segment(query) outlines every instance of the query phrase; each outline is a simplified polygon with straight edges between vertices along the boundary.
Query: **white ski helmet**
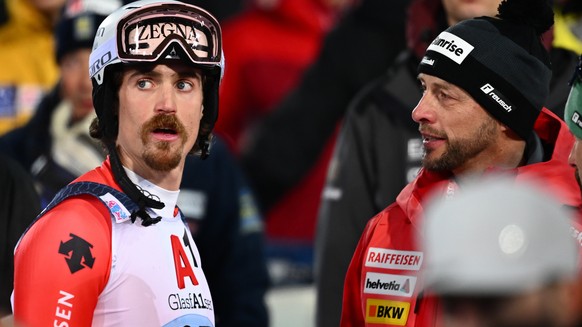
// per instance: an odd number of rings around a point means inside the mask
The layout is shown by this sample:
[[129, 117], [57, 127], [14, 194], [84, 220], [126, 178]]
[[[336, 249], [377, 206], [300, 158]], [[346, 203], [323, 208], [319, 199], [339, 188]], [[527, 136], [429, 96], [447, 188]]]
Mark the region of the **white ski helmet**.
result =
[[203, 70], [203, 97], [204, 114], [201, 121], [198, 138], [193, 150], [204, 159], [208, 154], [212, 130], [218, 115], [218, 91], [224, 68], [224, 58], [222, 47], [221, 30], [217, 19], [205, 10], [196, 6], [173, 0], [156, 1], [152, 0], [140, 0], [125, 5], [112, 13], [102, 22], [97, 31], [89, 61], [89, 71], [93, 84], [93, 103], [99, 121], [97, 137], [105, 141], [112, 141], [116, 139], [118, 126], [116, 110], [118, 106], [117, 91], [118, 86], [112, 80], [112, 72], [125, 64], [154, 63], [160, 60], [174, 59], [183, 61]]

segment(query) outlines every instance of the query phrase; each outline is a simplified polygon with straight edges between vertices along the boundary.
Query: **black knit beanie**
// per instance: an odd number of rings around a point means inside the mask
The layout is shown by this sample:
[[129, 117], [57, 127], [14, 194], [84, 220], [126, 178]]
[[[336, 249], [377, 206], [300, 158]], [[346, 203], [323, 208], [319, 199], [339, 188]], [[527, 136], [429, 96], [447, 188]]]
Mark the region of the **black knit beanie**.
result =
[[99, 26], [106, 16], [100, 15], [93, 12], [87, 11], [80, 14], [72, 16], [63, 16], [57, 24], [55, 31], [56, 43], [56, 57], [58, 63], [65, 54], [82, 48], [90, 49], [92, 48], [94, 37]]
[[548, 0], [505, 0], [499, 5], [497, 18], [487, 17], [480, 17], [463, 21], [450, 27], [439, 35], [428, 48], [418, 68], [418, 72], [438, 77], [460, 87], [470, 94], [478, 103], [494, 117], [507, 126], [523, 139], [527, 140], [549, 93], [549, 88], [552, 72], [548, 54], [539, 37], [553, 25], [553, 12]]

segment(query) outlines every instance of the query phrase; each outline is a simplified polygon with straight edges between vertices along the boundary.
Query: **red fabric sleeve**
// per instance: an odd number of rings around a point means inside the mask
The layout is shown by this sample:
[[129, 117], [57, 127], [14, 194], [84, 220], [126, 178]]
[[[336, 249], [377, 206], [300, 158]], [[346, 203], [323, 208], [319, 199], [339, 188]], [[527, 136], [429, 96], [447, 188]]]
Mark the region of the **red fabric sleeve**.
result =
[[111, 222], [109, 211], [99, 200], [90, 196], [84, 196], [63, 201], [35, 223], [22, 239], [15, 252], [14, 318], [16, 322], [28, 327], [43, 326], [90, 326], [98, 298], [108, 280], [111, 262]]

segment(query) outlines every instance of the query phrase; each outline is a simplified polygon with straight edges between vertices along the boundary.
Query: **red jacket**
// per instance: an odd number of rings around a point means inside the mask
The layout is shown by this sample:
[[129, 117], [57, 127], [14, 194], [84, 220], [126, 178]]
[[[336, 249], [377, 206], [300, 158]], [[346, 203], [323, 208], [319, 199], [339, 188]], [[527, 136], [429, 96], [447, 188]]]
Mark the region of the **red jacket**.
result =
[[[458, 187], [452, 179], [452, 175], [421, 170], [417, 178], [403, 189], [395, 202], [370, 220], [360, 240], [349, 267], [345, 281], [341, 327], [398, 325], [396, 326], [435, 326], [438, 314], [438, 303], [432, 298], [419, 295], [423, 292], [422, 273], [423, 253], [416, 243], [422, 219], [423, 204], [429, 195], [454, 195]], [[566, 205], [576, 208], [581, 205], [580, 189], [574, 177], [574, 169], [568, 164], [567, 160], [574, 141], [565, 124], [554, 114], [544, 109], [535, 124], [535, 130], [543, 143], [554, 145], [549, 161], [522, 166], [502, 173], [515, 176], [516, 182], [527, 180], [537, 180], [541, 182]], [[489, 173], [496, 173], [500, 171], [492, 168]]]

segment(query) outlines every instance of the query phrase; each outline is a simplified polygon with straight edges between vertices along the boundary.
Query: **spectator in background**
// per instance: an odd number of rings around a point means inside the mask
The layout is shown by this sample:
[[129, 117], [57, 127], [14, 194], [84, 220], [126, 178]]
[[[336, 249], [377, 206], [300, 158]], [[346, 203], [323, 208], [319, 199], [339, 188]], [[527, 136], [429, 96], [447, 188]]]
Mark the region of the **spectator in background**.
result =
[[[412, 114], [413, 120], [418, 123], [425, 153], [422, 162], [423, 167], [413, 181], [404, 187], [394, 202], [368, 222], [355, 251], [346, 275], [342, 313], [342, 326], [359, 326], [370, 325], [376, 322], [397, 323], [408, 326], [423, 326], [434, 322], [437, 305], [434, 299], [420, 296], [423, 286], [420, 281], [406, 292], [377, 292], [366, 283], [378, 274], [383, 278], [405, 282], [407, 277], [416, 278], [421, 268], [417, 261], [392, 265], [386, 262], [374, 263], [368, 259], [398, 253], [419, 259], [424, 256], [412, 241], [423, 218], [424, 202], [429, 194], [450, 198], [462, 192], [464, 182], [474, 176], [490, 176], [503, 171], [518, 181], [539, 180], [567, 206], [577, 207], [581, 204], [580, 193], [572, 176], [573, 170], [565, 162], [573, 142], [562, 121], [545, 107], [549, 93], [551, 73], [549, 56], [539, 38], [553, 23], [553, 10], [546, 1], [505, 0], [500, 4], [498, 17], [484, 17], [465, 20], [450, 27], [431, 42], [418, 67], [418, 78], [422, 86], [423, 94]], [[381, 317], [369, 309], [375, 305], [391, 305], [402, 314], [397, 317]], [[452, 42], [457, 45], [461, 58], [441, 46]], [[498, 101], [500, 93], [504, 97], [503, 103]], [[485, 91], [494, 93], [493, 98]]]
[[60, 189], [82, 174], [100, 165], [105, 156], [101, 145], [89, 136], [89, 126], [96, 116], [93, 108], [92, 95], [92, 86], [87, 65], [97, 27], [107, 15], [121, 6], [121, 1], [113, 0], [103, 1], [88, 0], [84, 1], [71, 1], [60, 20], [56, 23], [55, 40], [56, 47], [53, 55], [59, 67], [60, 82], [54, 85], [52, 91], [43, 97], [33, 116], [24, 126], [14, 129], [0, 137], [0, 150], [16, 159], [32, 174], [39, 190], [44, 207], [56, 194]]
[[[305, 70], [317, 57], [324, 37], [354, 0], [250, 0], [243, 11], [224, 21], [223, 28], [224, 52], [228, 62], [225, 69], [225, 75], [221, 88], [221, 118], [217, 123], [216, 132], [224, 138], [238, 156], [246, 150], [248, 137], [263, 124], [263, 120], [295, 86], [300, 80]], [[303, 246], [306, 241], [311, 242], [310, 237], [301, 237], [299, 253], [292, 251], [294, 256], [299, 257], [300, 265], [271, 270], [275, 283], [310, 280], [310, 264], [304, 264], [311, 256]], [[289, 249], [287, 242], [281, 247], [274, 245], [273, 239], [280, 239], [279, 228], [287, 223], [280, 223], [287, 217], [265, 210], [261, 211], [266, 217], [269, 257], [273, 251], [278, 256], [280, 248], [287, 253]], [[305, 212], [303, 202], [295, 201], [293, 211], [302, 213], [293, 217], [302, 217], [310, 214]], [[299, 229], [307, 230], [304, 234], [310, 234], [311, 227], [305, 225], [302, 219], [296, 222], [297, 228], [287, 228], [287, 231]], [[279, 276], [275, 271], [285, 271], [284, 276]], [[261, 208], [265, 208], [262, 201], [258, 201]]]
[[219, 1], [211, 0], [184, 0], [184, 2], [190, 3], [201, 7], [212, 13], [216, 17], [219, 22], [223, 23], [228, 19], [244, 10], [246, 3], [250, 0], [223, 0]]
[[344, 7], [353, 0], [251, 0], [246, 9], [226, 20], [223, 25], [223, 34], [225, 57], [229, 59], [221, 89], [221, 119], [217, 124], [217, 130], [233, 148], [237, 154], [246, 148], [246, 138], [270, 111], [299, 81], [305, 69], [317, 56], [323, 38], [334, 24]]
[[316, 218], [327, 167], [334, 143], [334, 132], [350, 100], [366, 82], [384, 73], [389, 64], [404, 47], [404, 13], [409, 0], [363, 0], [350, 7], [322, 41], [321, 50], [311, 65], [307, 66], [297, 83], [269, 112], [248, 138], [249, 144], [242, 148], [241, 159], [262, 210], [266, 213], [267, 232], [274, 255], [294, 263], [308, 273], [298, 274], [302, 281], [312, 281], [312, 250]]
[[10, 297], [13, 287], [14, 275], [14, 249], [20, 237], [29, 225], [40, 212], [40, 201], [32, 180], [29, 174], [13, 159], [2, 154], [0, 157], [0, 199], [0, 318], [11, 314], [12, 310], [10, 302]]
[[572, 50], [578, 54], [582, 54], [582, 2], [575, 0], [554, 0], [555, 7], [554, 12], [555, 12], [554, 39], [554, 45]]
[[2, 65], [0, 69], [0, 135], [24, 123], [29, 119], [41, 98], [54, 84], [58, 78], [58, 68], [56, 62], [51, 54], [54, 53], [53, 29], [60, 15], [66, 0], [5, 0], [0, 2], [1, 9], [4, 13], [5, 20], [0, 23], [0, 43], [2, 47], [0, 54], [0, 61]]
[[[407, 47], [384, 75], [369, 82], [354, 98], [347, 111], [333, 157], [329, 165], [328, 178], [322, 197], [316, 237], [316, 257], [315, 262], [317, 294], [317, 318], [321, 326], [338, 326], [341, 307], [340, 295], [346, 271], [354, 250], [368, 220], [396, 199], [403, 187], [415, 178], [422, 161], [422, 139], [418, 132], [418, 124], [411, 119], [410, 113], [422, 95], [417, 79], [417, 67], [428, 45], [441, 30], [464, 19], [484, 15], [494, 15], [501, 0], [485, 0], [469, 2], [454, 0], [413, 0], [407, 11]], [[558, 114], [562, 113], [568, 91], [567, 82], [576, 63], [577, 55], [571, 51], [572, 45], [554, 46], [550, 50], [553, 74], [547, 103], [553, 106], [548, 108]], [[549, 48], [553, 33], [550, 31], [544, 34], [545, 45]]]
[[582, 51], [582, 2], [574, 0], [558, 0], [554, 2], [555, 23], [551, 34], [546, 32], [545, 42], [550, 50], [553, 74], [551, 86], [551, 92], [546, 107], [553, 111], [557, 115], [562, 118], [564, 115], [564, 109], [570, 88], [568, 86], [571, 73], [577, 63], [578, 56]]
[[579, 314], [579, 254], [580, 246], [571, 235], [570, 225], [575, 218], [572, 211], [563, 207], [553, 195], [542, 191], [547, 185], [530, 184], [516, 184], [512, 179], [495, 179], [477, 180], [463, 186], [462, 192], [450, 199], [438, 198], [426, 205], [425, 217], [422, 229], [421, 248], [425, 256], [423, 279], [426, 296], [435, 296], [441, 303], [440, 326], [457, 327], [501, 326], [506, 327], [574, 327]]

